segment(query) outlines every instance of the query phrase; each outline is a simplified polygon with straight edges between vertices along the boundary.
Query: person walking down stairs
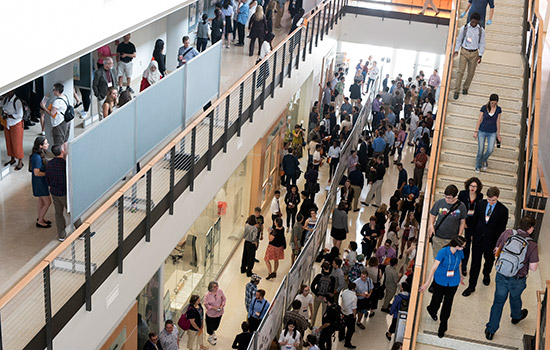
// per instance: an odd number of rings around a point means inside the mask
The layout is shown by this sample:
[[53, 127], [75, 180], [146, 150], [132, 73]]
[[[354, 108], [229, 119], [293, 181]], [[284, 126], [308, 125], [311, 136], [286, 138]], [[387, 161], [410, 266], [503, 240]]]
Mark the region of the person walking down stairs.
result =
[[471, 18], [470, 22], [466, 24], [461, 28], [457, 39], [453, 56], [454, 57], [458, 56], [460, 51], [459, 65], [456, 84], [455, 85], [454, 100], [458, 99], [462, 82], [462, 78], [467, 64], [468, 66], [468, 70], [466, 79], [462, 88], [462, 93], [467, 96], [470, 85], [476, 70], [477, 64], [480, 64], [485, 50], [485, 30], [479, 25], [480, 19], [480, 15], [477, 13], [473, 13], [470, 18]]

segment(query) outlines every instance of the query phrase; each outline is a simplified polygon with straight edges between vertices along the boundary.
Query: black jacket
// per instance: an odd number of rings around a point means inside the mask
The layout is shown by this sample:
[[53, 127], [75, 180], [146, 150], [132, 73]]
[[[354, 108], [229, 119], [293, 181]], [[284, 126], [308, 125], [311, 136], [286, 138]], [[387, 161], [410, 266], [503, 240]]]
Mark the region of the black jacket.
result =
[[[473, 203], [469, 201], [469, 192], [466, 190], [461, 190], [458, 195], [458, 199], [465, 204], [467, 211], [474, 210], [475, 213], [475, 208], [476, 208], [479, 201], [483, 199], [483, 194], [478, 192], [477, 197]], [[471, 232], [475, 229], [474, 224], [473, 218], [473, 214], [467, 216], [466, 221], [467, 228], [466, 229], [467, 232]]]
[[152, 344], [150, 340], [147, 340], [146, 344], [144, 345], [143, 350], [163, 350], [162, 346], [160, 342], [161, 341], [157, 341], [156, 348], [154, 344]]
[[485, 219], [485, 214], [487, 206], [487, 199], [478, 201], [474, 212], [474, 216], [472, 220], [475, 226], [473, 237], [473, 241], [480, 241], [493, 247], [495, 246], [499, 237], [506, 229], [508, 218], [508, 209], [498, 200], [487, 223]]

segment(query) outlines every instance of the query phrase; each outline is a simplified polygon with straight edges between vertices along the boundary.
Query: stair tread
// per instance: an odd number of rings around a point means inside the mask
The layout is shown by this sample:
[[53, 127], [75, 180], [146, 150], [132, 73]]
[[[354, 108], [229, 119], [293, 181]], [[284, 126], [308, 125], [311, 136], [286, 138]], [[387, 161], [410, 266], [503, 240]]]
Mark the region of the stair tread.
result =
[[[484, 174], [491, 175], [509, 176], [510, 177], [515, 178], [517, 177], [517, 173], [512, 171], [496, 170], [497, 169], [488, 168], [487, 170], [483, 172]], [[465, 170], [472, 170], [470, 166], [461, 163], [441, 162], [440, 161], [439, 166], [446, 166], [450, 168], [457, 168]]]
[[[450, 117], [465, 118], [475, 120], [477, 121], [478, 117], [478, 115], [462, 114], [457, 114], [454, 112], [450, 112], [447, 114], [447, 118]], [[514, 126], [519, 126], [517, 122], [506, 120], [503, 118], [501, 118], [501, 124], [513, 125]], [[455, 124], [451, 124], [451, 125], [455, 126]]]
[[[457, 187], [461, 187], [460, 185], [464, 183], [465, 180], [468, 180], [460, 177], [456, 177], [452, 175], [440, 174], [438, 177], [436, 185], [436, 190], [437, 192], [438, 188], [443, 190], [444, 192], [444, 188], [439, 186], [439, 181], [443, 180], [447, 180], [451, 182], [454, 182]], [[515, 186], [508, 185], [504, 184], [503, 184], [498, 188], [502, 191], [500, 192], [515, 193], [517, 191]], [[478, 175], [474, 173], [476, 175], [471, 175], [473, 176]]]
[[[447, 125], [447, 123], [444, 127], [445, 129], [447, 128], [456, 129], [460, 129], [464, 131], [468, 131], [472, 132], [472, 138], [473, 136], [473, 132], [475, 131], [475, 127], [473, 124], [472, 126], [468, 125], [464, 126], [465, 125], [459, 125], [453, 124]], [[513, 138], [518, 137], [518, 134], [515, 134], [504, 132], [501, 131], [500, 136]]]
[[[473, 106], [471, 101], [464, 101], [464, 99], [468, 97], [464, 97], [461, 99], [454, 100], [449, 101], [449, 105], [458, 104], [456, 105], [461, 105], [465, 107], [476, 108], [481, 108], [481, 104], [480, 106]], [[512, 108], [504, 107], [503, 108], [501, 104], [501, 108], [502, 108], [504, 113], [510, 113], [521, 114], [521, 108], [516, 108], [518, 109]], [[487, 94], [483, 94], [485, 95], [475, 93], [468, 91], [468, 95], [465, 96], [473, 96], [479, 98], [483, 98], [487, 100], [488, 102], [488, 98]], [[515, 103], [520, 103], [521, 105], [521, 102], [516, 100]], [[514, 103], [511, 101], [506, 101], [509, 102]], [[501, 102], [503, 101], [498, 101]]]
[[[448, 155], [455, 156], [461, 156], [472, 157], [471, 153], [469, 152], [463, 152], [455, 150], [441, 150], [441, 153], [450, 154]], [[514, 159], [499, 157], [492, 155], [491, 156], [491, 161], [506, 162], [514, 165], [518, 165], [518, 160]]]
[[[477, 140], [471, 139], [466, 139], [459, 137], [443, 136], [443, 142], [460, 142], [470, 144], [477, 146]], [[518, 151], [518, 148], [505, 145], [502, 145], [500, 149], [502, 150], [513, 151]], [[496, 146], [495, 149], [496, 151]]]

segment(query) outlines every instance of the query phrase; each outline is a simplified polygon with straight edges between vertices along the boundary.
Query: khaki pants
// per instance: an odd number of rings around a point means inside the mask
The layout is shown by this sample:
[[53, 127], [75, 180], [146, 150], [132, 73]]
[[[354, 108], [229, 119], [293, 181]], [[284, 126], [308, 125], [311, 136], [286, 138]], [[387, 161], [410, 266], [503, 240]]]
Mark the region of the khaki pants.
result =
[[358, 201], [360, 197], [362, 189], [359, 186], [353, 185], [350, 186], [354, 189], [354, 194], [352, 204], [352, 210], [356, 210], [358, 207]]
[[380, 206], [381, 202], [381, 198], [382, 194], [381, 193], [382, 187], [384, 180], [382, 179], [383, 180], [378, 180], [376, 181], [372, 184], [370, 189], [365, 200], [366, 203], [371, 204], [370, 202], [371, 202], [374, 196], [375, 199], [375, 204], [379, 206]]
[[322, 315], [325, 313], [326, 309], [326, 303], [324, 303], [324, 299], [325, 298], [316, 296], [314, 297], [313, 310], [311, 325], [313, 326], [314, 325], [316, 320], [319, 307], [320, 306], [322, 306]]
[[194, 346], [197, 342], [201, 348], [204, 344], [204, 331], [199, 335], [199, 331], [194, 331], [190, 329], [190, 330], [187, 331], [188, 338], [187, 347], [189, 350], [194, 350], [195, 348]]
[[463, 85], [463, 89], [468, 90], [472, 80], [474, 76], [477, 65], [477, 60], [479, 59], [478, 50], [473, 51], [469, 51], [463, 48], [461, 48], [460, 52], [458, 73], [455, 88], [455, 92], [460, 93], [463, 75], [466, 68], [466, 63], [468, 66], [468, 70], [466, 79]]
[[55, 220], [59, 238], [65, 238], [66, 236], [65, 227], [66, 229], [66, 223], [64, 215], [64, 209], [67, 208], [67, 196], [58, 196], [52, 195], [52, 199], [54, 207], [55, 213]]
[[275, 20], [274, 27], [276, 28], [280, 28], [281, 26], [281, 20], [284, 14], [284, 10], [285, 6], [284, 5], [281, 7], [279, 2], [277, 0], [277, 4], [276, 9], [277, 11], [275, 15]]
[[432, 238], [432, 245], [434, 260], [439, 250], [440, 250], [445, 246], [450, 243], [451, 239], [445, 239], [434, 236]]

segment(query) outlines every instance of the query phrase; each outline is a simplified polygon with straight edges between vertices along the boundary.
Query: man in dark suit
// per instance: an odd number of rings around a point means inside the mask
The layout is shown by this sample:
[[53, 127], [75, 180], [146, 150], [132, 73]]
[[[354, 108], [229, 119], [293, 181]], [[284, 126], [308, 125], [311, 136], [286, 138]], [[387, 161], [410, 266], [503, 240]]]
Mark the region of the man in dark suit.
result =
[[159, 343], [159, 338], [157, 334], [155, 332], [151, 332], [150, 334], [149, 332], [149, 338], [146, 344], [144, 345], [143, 350], [163, 350], [163, 349], [160, 342]]
[[493, 251], [500, 236], [506, 229], [508, 218], [508, 210], [498, 199], [501, 191], [496, 187], [490, 187], [487, 192], [487, 199], [480, 200], [476, 206], [473, 217], [474, 229], [472, 240], [472, 258], [470, 270], [469, 286], [461, 295], [468, 296], [475, 291], [475, 290], [481, 267], [482, 256], [485, 260], [483, 268], [483, 284], [487, 286], [490, 284], [490, 275], [495, 259]]

